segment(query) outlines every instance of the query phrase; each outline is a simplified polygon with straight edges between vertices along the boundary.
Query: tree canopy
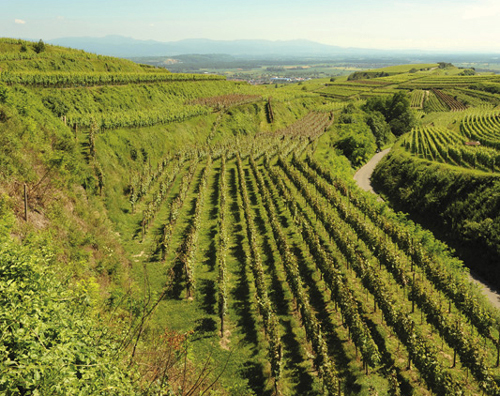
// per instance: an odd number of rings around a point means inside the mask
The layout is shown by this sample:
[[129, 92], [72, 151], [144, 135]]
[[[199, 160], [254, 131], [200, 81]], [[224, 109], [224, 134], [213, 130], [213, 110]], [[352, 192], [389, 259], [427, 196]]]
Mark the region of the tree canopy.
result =
[[399, 136], [411, 130], [417, 121], [410, 107], [410, 100], [405, 92], [402, 91], [388, 97], [376, 97], [368, 99], [363, 108], [367, 113], [380, 113], [385, 118], [385, 122], [389, 125], [391, 130], [394, 135]]

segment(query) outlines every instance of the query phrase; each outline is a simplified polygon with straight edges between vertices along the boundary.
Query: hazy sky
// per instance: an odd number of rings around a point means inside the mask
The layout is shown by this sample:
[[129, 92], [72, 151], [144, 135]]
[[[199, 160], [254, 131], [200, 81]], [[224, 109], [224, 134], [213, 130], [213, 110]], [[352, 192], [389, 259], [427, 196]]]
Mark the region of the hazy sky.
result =
[[307, 39], [330, 45], [390, 49], [440, 49], [485, 51], [492, 50], [500, 52], [500, 0], [427, 0], [399, 1], [377, 0], [244, 0], [84, 0], [0, 0], [0, 37], [28, 38], [49, 40], [58, 37], [121, 35], [141, 39], [151, 39], [159, 41], [175, 41], [187, 38], [203, 38], [223, 40], [242, 39], [263, 39], [276, 40]]

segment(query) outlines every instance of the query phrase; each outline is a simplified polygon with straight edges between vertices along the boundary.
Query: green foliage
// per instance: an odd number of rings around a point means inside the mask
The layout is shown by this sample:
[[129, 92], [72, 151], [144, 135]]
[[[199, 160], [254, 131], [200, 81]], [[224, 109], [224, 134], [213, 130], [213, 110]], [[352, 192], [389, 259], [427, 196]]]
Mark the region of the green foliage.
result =
[[370, 112], [376, 111], [380, 113], [384, 116], [386, 121], [390, 126], [391, 130], [394, 135], [399, 136], [410, 131], [416, 122], [415, 116], [411, 110], [410, 101], [407, 94], [403, 91], [399, 91], [391, 97], [379, 97], [369, 98], [363, 108], [365, 111]]
[[0, 83], [0, 103], [6, 103], [8, 99], [8, 89], [5, 85]]
[[5, 194], [0, 194], [0, 241], [6, 239], [8, 235], [12, 228], [14, 221], [14, 217], [12, 212], [13, 206], [14, 206], [10, 197]]
[[415, 213], [428, 219], [433, 219], [432, 223], [446, 224], [450, 235], [460, 241], [462, 245], [475, 249], [477, 257], [482, 257], [482, 264], [478, 261], [476, 269], [496, 282], [500, 282], [500, 274], [497, 269], [490, 266], [496, 263], [495, 258], [500, 255], [500, 221], [499, 215], [500, 211], [500, 182], [496, 176], [483, 176], [451, 169], [437, 163], [431, 166], [423, 161], [413, 159], [397, 150], [382, 161], [373, 174], [372, 179], [380, 189], [394, 200], [400, 208], [410, 212]]
[[454, 67], [452, 63], [440, 62], [438, 62], [438, 68], [440, 69], [444, 69]]
[[50, 251], [44, 246], [39, 245], [35, 240], [22, 247], [4, 235], [0, 235], [0, 331], [1, 335], [0, 344], [0, 394], [13, 394], [66, 395], [71, 394], [92, 395], [97, 394], [122, 395], [137, 394], [133, 384], [133, 372], [124, 368], [116, 358], [118, 344], [102, 333], [103, 329], [98, 326], [93, 318], [89, 303], [89, 296], [84, 288], [72, 291], [57, 281], [54, 272], [54, 260]]
[[337, 130], [339, 135], [339, 137], [335, 144], [351, 162], [353, 166], [357, 167], [368, 161], [375, 152], [377, 147], [375, 138], [371, 132], [370, 128], [364, 123], [356, 124], [358, 123], [351, 123], [347, 124], [340, 124]]
[[457, 75], [464, 76], [472, 76], [476, 75], [476, 71], [473, 69], [466, 69], [464, 70]]
[[359, 80], [376, 78], [385, 77], [389, 76], [390, 74], [386, 72], [382, 71], [378, 72], [356, 72], [348, 76], [348, 81], [352, 81]]
[[45, 51], [45, 43], [44, 43], [41, 38], [37, 43], [33, 45], [33, 50], [38, 54], [39, 54]]
[[498, 84], [477, 83], [470, 86], [470, 88], [474, 90], [482, 91], [495, 94], [500, 94], [500, 85]]
[[45, 107], [52, 111], [55, 115], [59, 117], [67, 114], [69, 108], [64, 101], [57, 97], [52, 96], [48, 96], [43, 99], [43, 103]]
[[380, 149], [384, 145], [393, 141], [395, 136], [392, 134], [390, 126], [387, 123], [382, 113], [374, 111], [368, 114], [367, 120], [367, 124], [370, 128], [372, 132], [375, 137], [377, 146]]

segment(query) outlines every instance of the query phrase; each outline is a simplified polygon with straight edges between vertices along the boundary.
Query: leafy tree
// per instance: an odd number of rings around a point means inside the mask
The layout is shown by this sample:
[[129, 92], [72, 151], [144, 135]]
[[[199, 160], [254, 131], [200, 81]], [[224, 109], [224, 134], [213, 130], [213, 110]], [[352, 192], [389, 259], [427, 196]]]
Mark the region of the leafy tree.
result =
[[335, 142], [335, 146], [340, 149], [343, 153], [351, 162], [356, 167], [361, 165], [370, 159], [376, 150], [376, 141], [368, 126], [364, 123], [360, 124], [341, 124], [339, 127], [339, 132], [340, 138]]
[[410, 101], [406, 93], [401, 91], [392, 96], [388, 110], [388, 122], [394, 135], [399, 136], [411, 130], [414, 126], [416, 122], [415, 116], [410, 107]]
[[451, 67], [455, 66], [451, 63], [442, 62], [438, 62], [439, 68], [440, 69], [445, 69]]
[[[111, 338], [103, 328], [103, 324], [93, 318], [92, 296], [98, 293], [98, 284], [91, 279], [80, 283], [71, 290], [57, 280], [54, 255], [47, 246], [33, 237], [23, 246], [13, 241], [9, 236], [14, 219], [8, 208], [9, 204], [4, 197], [0, 197], [0, 332], [0, 395], [69, 395], [116, 394], [139, 395], [138, 389], [134, 384], [135, 370], [127, 371], [117, 358], [119, 341]], [[105, 388], [119, 392], [104, 392]]]
[[375, 97], [369, 98], [366, 103], [363, 107], [363, 110], [367, 112], [378, 112], [382, 114], [383, 116], [387, 118], [387, 104], [385, 98], [381, 96], [377, 96]]
[[384, 98], [380, 97], [369, 98], [363, 109], [368, 112], [379, 112], [385, 117], [385, 121], [390, 125], [391, 130], [394, 135], [399, 136], [411, 130], [417, 121], [410, 107], [410, 101], [407, 95], [404, 91], [399, 91], [391, 97]]
[[342, 113], [343, 114], [353, 114], [356, 110], [356, 108], [354, 104], [352, 103], [348, 103], [348, 105], [343, 108]]
[[460, 73], [458, 74], [461, 76], [471, 76], [476, 75], [475, 69], [471, 68], [472, 69], [466, 69]]
[[376, 111], [369, 114], [366, 123], [370, 127], [371, 131], [375, 137], [377, 146], [380, 149], [382, 145], [391, 141], [394, 139], [394, 135], [391, 132], [391, 128], [385, 119], [382, 113]]
[[45, 51], [46, 47], [45, 44], [41, 38], [39, 41], [39, 42], [33, 45], [33, 48], [36, 53], [40, 53]]

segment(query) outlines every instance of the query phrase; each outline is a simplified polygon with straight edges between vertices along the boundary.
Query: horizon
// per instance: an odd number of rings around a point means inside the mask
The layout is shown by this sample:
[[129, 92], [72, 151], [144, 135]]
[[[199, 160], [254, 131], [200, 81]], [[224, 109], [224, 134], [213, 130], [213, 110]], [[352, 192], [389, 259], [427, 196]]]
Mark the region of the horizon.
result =
[[[245, 41], [252, 42], [256, 42], [263, 41], [273, 43], [278, 43], [305, 42], [329, 46], [343, 50], [372, 51], [379, 51], [382, 53], [398, 55], [416, 55], [419, 53], [424, 56], [438, 55], [447, 56], [451, 56], [455, 55], [462, 56], [476, 55], [481, 56], [500, 56], [500, 49], [496, 50], [448, 49], [432, 49], [416, 48], [394, 49], [375, 48], [343, 46], [332, 44], [326, 44], [311, 40], [302, 38], [286, 40], [256, 39], [251, 38], [235, 39], [214, 39], [202, 37], [197, 37], [168, 41], [162, 41], [154, 39], [138, 39], [130, 36], [115, 34], [109, 34], [104, 36], [76, 36], [58, 37], [53, 39], [49, 39], [28, 37], [16, 37], [0, 36], [0, 38], [6, 38], [17, 39], [34, 42], [41, 40], [48, 44], [78, 49], [93, 52], [92, 50], [85, 49], [85, 44], [91, 43], [89, 41], [79, 47], [74, 44], [61, 44], [57, 42], [60, 40], [77, 40], [81, 39], [96, 40], [100, 40], [108, 38], [118, 38], [141, 42], [153, 42], [159, 44], [173, 44], [188, 41], [208, 41], [216, 43], [228, 43]], [[227, 55], [231, 55], [224, 52], [201, 52], [198, 54]], [[126, 57], [157, 56], [161, 55], [131, 55]], [[302, 54], [293, 54], [291, 53], [287, 56], [305, 56]], [[327, 54], [317, 54], [318, 57], [331, 56]], [[180, 53], [177, 55], [188, 55], [192, 52]], [[309, 56], [315, 56], [312, 52]]]
[[445, 51], [460, 52], [500, 52], [500, 43], [495, 38], [500, 36], [500, 26], [497, 22], [500, 12], [500, 4], [493, 0], [381, 1], [375, 4], [367, 0], [359, 0], [345, 4], [339, 1], [314, 0], [307, 4], [301, 1], [275, 0], [269, 3], [263, 0], [236, 4], [227, 0], [215, 0], [209, 3], [197, 0], [181, 3], [169, 1], [150, 0], [139, 6], [130, 0], [101, 2], [90, 0], [84, 4], [52, 0], [43, 1], [27, 0], [6, 5], [0, 18], [0, 36], [49, 41], [61, 38], [87, 37], [98, 38], [113, 35], [163, 42], [173, 42], [188, 39], [204, 39], [217, 41], [254, 40], [286, 41], [305, 40], [338, 47], [389, 50]]

